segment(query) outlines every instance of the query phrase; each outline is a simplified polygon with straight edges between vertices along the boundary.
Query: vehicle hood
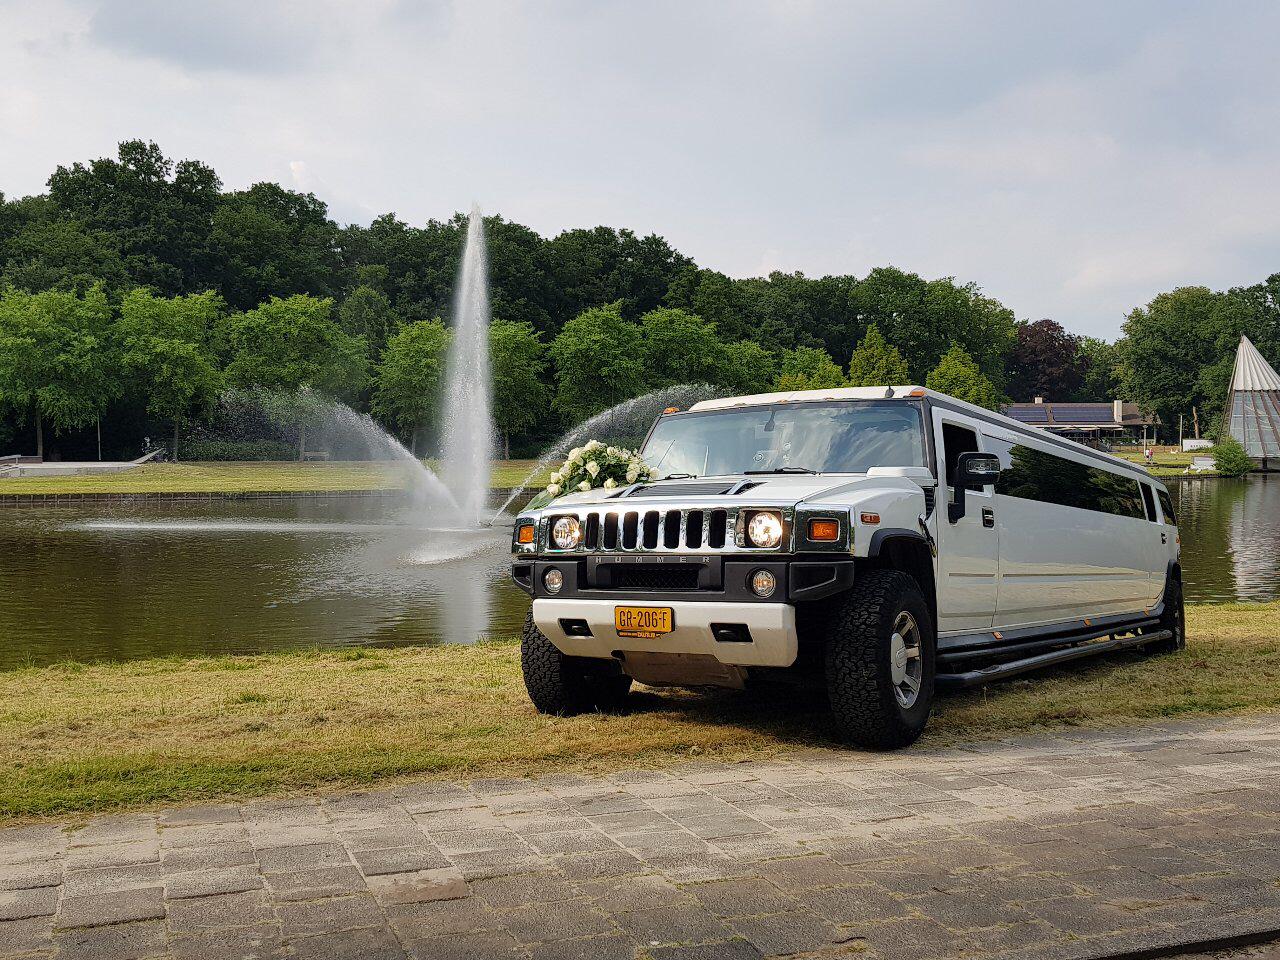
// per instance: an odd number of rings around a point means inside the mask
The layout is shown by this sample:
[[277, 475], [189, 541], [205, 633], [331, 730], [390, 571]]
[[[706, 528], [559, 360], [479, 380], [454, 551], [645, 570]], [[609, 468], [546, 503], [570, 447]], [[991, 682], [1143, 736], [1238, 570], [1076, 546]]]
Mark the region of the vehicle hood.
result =
[[562, 496], [544, 508], [553, 510], [558, 506], [607, 504], [631, 507], [668, 507], [693, 502], [700, 504], [730, 505], [735, 504], [793, 506], [802, 502], [822, 502], [829, 498], [847, 499], [864, 491], [870, 492], [907, 485], [919, 488], [912, 480], [900, 477], [867, 476], [859, 474], [835, 474], [827, 475], [743, 475], [685, 480], [658, 481], [607, 491], [599, 489]]

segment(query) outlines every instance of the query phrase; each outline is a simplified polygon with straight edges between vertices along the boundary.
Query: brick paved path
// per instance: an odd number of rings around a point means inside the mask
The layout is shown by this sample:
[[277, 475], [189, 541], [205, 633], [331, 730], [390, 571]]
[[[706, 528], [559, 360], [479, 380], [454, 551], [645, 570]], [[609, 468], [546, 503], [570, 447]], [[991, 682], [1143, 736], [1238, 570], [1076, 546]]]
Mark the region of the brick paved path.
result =
[[1007, 955], [1038, 958], [1098, 957], [1280, 927], [1280, 716], [1260, 720], [1178, 724], [1107, 733], [1080, 732], [892, 756], [805, 750], [772, 762], [693, 766], [596, 778], [572, 776], [417, 785], [330, 797], [293, 799], [98, 818], [79, 828], [48, 825], [0, 830], [0, 956], [127, 957], [475, 958], [746, 958], [804, 953], [911, 958]]

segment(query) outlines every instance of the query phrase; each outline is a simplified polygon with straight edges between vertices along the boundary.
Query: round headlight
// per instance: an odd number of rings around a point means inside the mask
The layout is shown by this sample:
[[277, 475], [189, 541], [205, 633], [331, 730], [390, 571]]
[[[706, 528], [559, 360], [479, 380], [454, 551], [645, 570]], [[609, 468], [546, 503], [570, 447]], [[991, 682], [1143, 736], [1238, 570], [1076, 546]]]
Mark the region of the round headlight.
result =
[[564, 575], [559, 569], [551, 568], [546, 571], [543, 579], [545, 587], [548, 593], [555, 594], [561, 590], [564, 580]]
[[749, 540], [754, 546], [764, 548], [772, 548], [778, 546], [782, 539], [782, 522], [780, 517], [777, 513], [767, 512], [758, 512], [752, 516], [748, 524], [747, 534]]
[[776, 577], [771, 571], [761, 569], [754, 572], [751, 578], [751, 590], [759, 597], [766, 598], [772, 595], [776, 589], [777, 585]]
[[557, 547], [562, 550], [569, 550], [578, 546], [582, 538], [581, 524], [576, 517], [566, 516], [557, 519], [553, 525], [552, 538]]

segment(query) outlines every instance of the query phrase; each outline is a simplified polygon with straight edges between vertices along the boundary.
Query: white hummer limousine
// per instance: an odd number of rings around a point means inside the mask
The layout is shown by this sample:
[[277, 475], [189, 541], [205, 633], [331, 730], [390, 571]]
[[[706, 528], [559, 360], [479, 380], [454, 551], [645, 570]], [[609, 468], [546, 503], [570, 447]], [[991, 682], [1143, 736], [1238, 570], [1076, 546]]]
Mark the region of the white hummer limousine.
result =
[[885, 749], [908, 745], [924, 730], [936, 688], [982, 684], [1048, 665], [1130, 646], [1164, 653], [1185, 645], [1178, 532], [1168, 491], [1140, 467], [939, 393], [914, 386], [786, 392], [706, 401], [659, 417], [641, 451], [656, 480], [565, 496], [517, 518], [513, 534], [513, 578], [534, 599], [521, 644], [524, 679], [536, 709], [553, 715], [619, 708], [634, 679], [645, 684], [742, 687], [756, 677], [780, 676], [822, 680], [839, 736], [861, 746]]

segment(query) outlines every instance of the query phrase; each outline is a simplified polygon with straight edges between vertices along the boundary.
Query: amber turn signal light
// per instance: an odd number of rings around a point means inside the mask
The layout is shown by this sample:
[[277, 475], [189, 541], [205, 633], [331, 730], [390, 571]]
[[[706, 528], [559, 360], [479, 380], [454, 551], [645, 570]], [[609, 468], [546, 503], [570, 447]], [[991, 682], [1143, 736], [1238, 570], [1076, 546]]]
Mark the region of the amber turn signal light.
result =
[[524, 524], [518, 528], [516, 537], [517, 543], [525, 545], [534, 543], [534, 535], [535, 529], [532, 524]]
[[669, 406], [662, 411], [663, 415], [676, 413], [681, 411], [678, 406]]
[[862, 512], [860, 515], [860, 521], [864, 524], [872, 525], [879, 524], [881, 520], [879, 513], [867, 512]]
[[833, 542], [839, 539], [839, 523], [833, 519], [812, 519], [809, 523], [809, 540], [817, 542]]

